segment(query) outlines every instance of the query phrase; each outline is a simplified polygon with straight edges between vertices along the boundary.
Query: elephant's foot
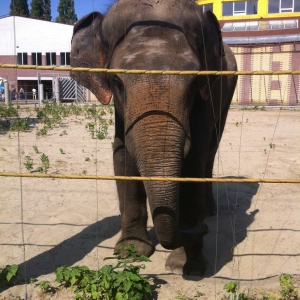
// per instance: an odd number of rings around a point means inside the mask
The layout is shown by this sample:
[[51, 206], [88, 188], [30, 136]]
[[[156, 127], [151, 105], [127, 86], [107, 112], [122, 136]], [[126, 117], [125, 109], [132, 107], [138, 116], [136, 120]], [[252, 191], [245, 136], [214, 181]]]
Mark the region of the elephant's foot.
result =
[[116, 250], [122, 246], [130, 245], [132, 244], [137, 252], [138, 255], [143, 255], [149, 257], [154, 253], [155, 249], [151, 241], [149, 240], [144, 240], [140, 238], [131, 237], [129, 238], [120, 238], [115, 247], [115, 251]]
[[171, 252], [167, 259], [165, 266], [167, 270], [173, 273], [181, 275], [198, 276], [202, 276], [205, 271], [205, 263], [204, 258], [202, 254], [202, 245], [195, 245], [190, 247], [181, 247], [176, 249]]

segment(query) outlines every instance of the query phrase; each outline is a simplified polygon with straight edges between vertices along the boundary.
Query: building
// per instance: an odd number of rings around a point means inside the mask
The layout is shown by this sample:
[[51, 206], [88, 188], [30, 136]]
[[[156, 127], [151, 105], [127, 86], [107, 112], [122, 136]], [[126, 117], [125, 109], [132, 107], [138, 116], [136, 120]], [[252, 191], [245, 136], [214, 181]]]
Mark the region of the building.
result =
[[[236, 56], [239, 70], [254, 71], [300, 70], [300, 0], [196, 0], [203, 11], [212, 10], [219, 20], [224, 41], [229, 44]], [[8, 17], [0, 19], [0, 32], [1, 36], [0, 63], [25, 64], [44, 66], [68, 66], [70, 62], [70, 48], [73, 26], [20, 17]], [[300, 101], [300, 75], [247, 75], [239, 76], [238, 83], [233, 99], [233, 104], [252, 105], [279, 105], [298, 106]], [[43, 91], [39, 93], [43, 99], [59, 97], [54, 95], [60, 91], [59, 99], [72, 99], [95, 100], [94, 96], [83, 88], [74, 88], [68, 72], [55, 72], [44, 70], [6, 69], [0, 69], [0, 77], [8, 79], [11, 89], [19, 90], [22, 86], [28, 97], [32, 97], [32, 88], [38, 89], [40, 83], [43, 87]], [[61, 90], [58, 86], [66, 88]], [[67, 94], [63, 96], [65, 90]]]
[[[73, 26], [34, 19], [15, 16], [10, 16], [0, 19], [0, 34], [1, 38], [0, 57], [1, 63], [6, 64], [30, 65], [41, 66], [70, 66], [70, 58], [71, 40], [73, 32]], [[65, 95], [59, 95], [59, 97], [68, 100], [76, 98], [77, 91], [74, 87], [75, 83], [69, 78], [69, 72], [54, 72], [50, 70], [20, 69], [0, 68], [0, 77], [8, 80], [13, 100], [17, 95], [14, 91], [18, 92], [22, 88], [24, 91], [23, 97], [27, 99], [33, 99], [33, 94], [32, 90], [35, 89], [40, 99], [50, 99], [57, 98], [56, 93], [68, 93]], [[72, 88], [60, 90], [59, 86], [68, 86], [68, 83], [72, 84]], [[84, 92], [81, 86], [82, 93]]]
[[[267, 71], [288, 70], [295, 71], [300, 70], [300, 31], [299, 27], [300, 15], [300, 0], [251, 0], [245, 1], [235, 0], [197, 0], [197, 2], [204, 11], [208, 10], [212, 10], [219, 20], [221, 27], [223, 39], [231, 48], [235, 54], [238, 64], [239, 70]], [[233, 103], [247, 105], [285, 105], [294, 106], [299, 105], [300, 97], [300, 76], [296, 75], [257, 75], [255, 76], [240, 76], [238, 82], [237, 88], [233, 99]]]

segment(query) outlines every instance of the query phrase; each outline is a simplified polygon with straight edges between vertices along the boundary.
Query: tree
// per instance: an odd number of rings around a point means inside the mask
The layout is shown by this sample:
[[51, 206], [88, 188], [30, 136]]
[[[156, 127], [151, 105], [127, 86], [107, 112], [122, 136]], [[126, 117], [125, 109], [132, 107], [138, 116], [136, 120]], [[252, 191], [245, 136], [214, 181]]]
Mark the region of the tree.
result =
[[10, 16], [16, 16], [27, 17], [29, 16], [29, 12], [27, 0], [11, 0], [10, 9]]
[[60, 0], [58, 7], [58, 17], [56, 18], [56, 22], [60, 23], [73, 25], [78, 19], [77, 20], [77, 16], [75, 12], [74, 4], [74, 0]]
[[32, 0], [31, 5], [30, 17], [32, 18], [44, 20], [49, 21], [51, 21], [52, 17], [51, 16], [51, 4], [50, 0]]
[[41, 21], [44, 17], [44, 0], [32, 0], [31, 4], [30, 17], [36, 19], [41, 19]]
[[49, 21], [53, 20], [52, 19], [51, 12], [51, 1], [49, 0], [44, 0], [44, 20]]

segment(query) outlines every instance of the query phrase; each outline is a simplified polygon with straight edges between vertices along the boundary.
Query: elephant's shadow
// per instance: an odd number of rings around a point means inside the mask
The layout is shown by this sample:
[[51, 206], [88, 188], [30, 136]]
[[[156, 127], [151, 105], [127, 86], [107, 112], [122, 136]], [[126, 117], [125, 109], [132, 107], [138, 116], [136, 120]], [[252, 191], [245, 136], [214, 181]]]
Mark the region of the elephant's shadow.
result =
[[64, 265], [70, 266], [78, 262], [101, 243], [117, 234], [120, 230], [120, 216], [110, 216], [112, 217], [107, 217], [99, 221], [88, 226], [81, 231], [67, 239], [56, 245], [52, 248], [37, 255], [27, 260], [19, 265], [20, 275], [17, 284], [21, 284], [29, 278], [35, 278], [47, 274], [53, 273], [57, 267]]
[[[226, 183], [213, 183], [214, 197], [215, 201], [218, 208], [215, 216], [208, 217], [203, 221], [209, 226], [209, 233], [204, 237], [203, 252], [206, 263], [206, 271], [203, 277], [210, 277], [214, 275], [219, 271], [229, 262], [232, 261], [234, 248], [246, 238], [247, 234], [247, 228], [251, 225], [258, 210], [248, 213], [247, 212], [251, 205], [251, 202], [259, 187], [259, 183], [235, 183], [230, 182]], [[149, 232], [154, 245], [158, 245], [158, 241], [153, 228]], [[188, 280], [198, 280], [198, 278], [194, 278], [194, 276], [184, 276], [184, 278]], [[242, 179], [242, 177], [225, 177], [228, 178]]]
[[209, 226], [209, 234], [205, 235], [203, 252], [206, 262], [206, 270], [205, 277], [209, 277], [214, 275], [224, 267], [228, 262], [232, 261], [234, 249], [239, 244], [247, 237], [247, 228], [251, 225], [258, 210], [247, 212], [251, 206], [251, 202], [259, 187], [259, 183], [234, 183], [216, 183], [213, 185], [215, 201], [218, 208], [216, 215], [205, 219], [205, 223]]

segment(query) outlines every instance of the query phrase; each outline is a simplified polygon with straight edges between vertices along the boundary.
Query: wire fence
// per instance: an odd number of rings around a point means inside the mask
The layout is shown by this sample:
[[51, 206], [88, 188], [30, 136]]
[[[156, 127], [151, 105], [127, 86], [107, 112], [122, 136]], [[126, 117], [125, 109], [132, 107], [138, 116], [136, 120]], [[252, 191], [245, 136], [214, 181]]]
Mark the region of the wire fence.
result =
[[[244, 213], [240, 215], [234, 211], [238, 205], [239, 191], [237, 187], [236, 203], [228, 203], [228, 213], [231, 224], [223, 224], [221, 219], [217, 221], [221, 224], [210, 224], [210, 228], [216, 237], [216, 254], [219, 250], [218, 246], [222, 244], [222, 256], [235, 260], [234, 275], [230, 274], [220, 279], [236, 278], [240, 279], [241, 260], [248, 255], [244, 249], [237, 249], [234, 254], [232, 248], [242, 242], [241, 235], [247, 240], [244, 244], [250, 246], [250, 255], [255, 259], [254, 249], [255, 241], [252, 243], [252, 238], [251, 234], [256, 234], [256, 229], [251, 227], [255, 215], [255, 211], [248, 216]], [[242, 184], [244, 183], [251, 186], [253, 196], [258, 190], [257, 201], [260, 191], [258, 188], [258, 183], [277, 184], [285, 183], [288, 184], [300, 184], [300, 179], [296, 178], [246, 178], [236, 177], [192, 178], [156, 177], [120, 176], [90, 175], [64, 174], [51, 174], [24, 173], [20, 172], [0, 172], [0, 177], [11, 178], [52, 179], [103, 180], [113, 181], [117, 180], [134, 181], [163, 181], [200, 183], [208, 182], [217, 183]], [[87, 247], [90, 250], [106, 239], [101, 236], [103, 229], [95, 228], [94, 224], [90, 225], [78, 224], [75, 225], [87, 228], [65, 241], [60, 242], [55, 238], [51, 245], [41, 245], [37, 242], [30, 242], [33, 237], [24, 237], [22, 243], [10, 242], [2, 247], [21, 247], [24, 254], [22, 266], [28, 270], [34, 269], [36, 265], [52, 257], [50, 251], [52, 250], [43, 251], [39, 249], [41, 253], [28, 259], [28, 248], [31, 247], [53, 249], [53, 252], [66, 249], [68, 253], [65, 257], [59, 257], [56, 262], [51, 261], [52, 264], [72, 264], [83, 258], [77, 253], [73, 252], [74, 244], [81, 243], [84, 237], [94, 235], [96, 230], [95, 245]], [[25, 66], [5, 64], [0, 64], [0, 68], [32, 69], [43, 70], [82, 72], [138, 74], [161, 75], [215, 75], [219, 76], [226, 75], [280, 75], [285, 74], [300, 75], [300, 71], [238, 71], [234, 72], [214, 71], [173, 71], [151, 70], [131, 70], [76, 68], [58, 67]], [[51, 236], [50, 231], [53, 235], [57, 230], [56, 226], [75, 226], [74, 223], [65, 221], [51, 226], [56, 228], [50, 228], [50, 225], [41, 219], [47, 215], [35, 216], [40, 221], [35, 223], [27, 222], [23, 218], [24, 212], [22, 206], [22, 220], [14, 223], [7, 222], [8, 225], [13, 226], [21, 224], [24, 236], [27, 229], [31, 226], [39, 227], [37, 231], [42, 227], [48, 226], [47, 233]], [[224, 228], [232, 230], [233, 242], [231, 245], [226, 244], [218, 235]], [[98, 226], [102, 216], [99, 211], [101, 210], [98, 206], [99, 199], [97, 197], [97, 206], [93, 207], [90, 202], [84, 202], [77, 210], [82, 210], [84, 205], [88, 207], [89, 211], [93, 209], [97, 210], [96, 223]], [[260, 261], [259, 265], [261, 268], [258, 275], [263, 274], [269, 262], [271, 256], [276, 255], [273, 247], [266, 259], [263, 255], [264, 261]], [[105, 228], [112, 232], [106, 236], [115, 235], [118, 230], [110, 224], [113, 222], [110, 219], [107, 223], [103, 222]], [[49, 186], [45, 187], [47, 195], [46, 210], [49, 206], [58, 204], [51, 204], [51, 192]], [[281, 261], [278, 267], [278, 272], [284, 269], [285, 260], [282, 264]], [[238, 224], [242, 223], [241, 219], [246, 219], [245, 224], [239, 228], [236, 228]], [[291, 230], [288, 226], [284, 227], [286, 223], [281, 224], [280, 230], [286, 229]], [[274, 239], [276, 246], [280, 237], [280, 232]], [[22, 197], [24, 183], [20, 183], [21, 187], [21, 199]], [[74, 191], [69, 199], [71, 203], [72, 197], [79, 191]], [[75, 188], [76, 184], [70, 185], [70, 190]], [[96, 193], [98, 196], [99, 191], [96, 183]], [[247, 199], [247, 206], [250, 203], [252, 199]], [[43, 271], [39, 271], [38, 275], [44, 275]], [[242, 212], [246, 211], [250, 207], [245, 207]], [[226, 188], [223, 195], [229, 193]], [[102, 248], [111, 247], [104, 244]], [[287, 255], [291, 261], [294, 257]], [[258, 204], [254, 201], [254, 208]], [[223, 227], [219, 231], [218, 226]], [[216, 270], [221, 269], [217, 265]], [[222, 260], [221, 264], [226, 265]], [[243, 200], [240, 205], [244, 205]], [[25, 212], [29, 214], [29, 209]], [[97, 262], [99, 261], [97, 252]], [[69, 189], [62, 187], [67, 191]], [[230, 208], [235, 205], [234, 209]], [[246, 235], [247, 228], [249, 229]], [[87, 249], [85, 252], [89, 253]]]

